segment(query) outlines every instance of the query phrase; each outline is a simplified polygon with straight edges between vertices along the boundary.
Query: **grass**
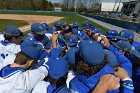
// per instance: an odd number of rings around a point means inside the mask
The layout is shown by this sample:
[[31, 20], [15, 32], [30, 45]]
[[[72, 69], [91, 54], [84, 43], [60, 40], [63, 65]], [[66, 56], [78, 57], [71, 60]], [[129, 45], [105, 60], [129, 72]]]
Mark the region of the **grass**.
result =
[[[82, 24], [86, 19], [75, 14], [61, 14], [51, 13], [37, 12], [26, 12], [28, 13], [20, 12], [13, 12], [15, 13], [11, 12], [12, 13], [8, 12], [9, 13], [3, 12], [5, 13], [0, 13], [1, 14], [21, 14], [34, 15], [43, 15], [50, 16], [54, 16], [65, 17], [59, 21], [61, 22], [65, 22], [65, 21], [69, 23], [70, 24], [76, 21], [80, 23], [82, 26]], [[93, 23], [91, 20], [90, 23], [95, 24], [93, 25], [97, 28], [99, 28], [103, 31], [104, 35], [109, 29], [106, 28], [99, 25], [100, 24]], [[52, 23], [48, 25], [52, 26], [54, 24]]]
[[29, 24], [28, 23], [24, 21], [14, 20], [4, 19], [0, 19], [0, 31], [4, 31], [7, 25], [14, 25], [18, 27], [24, 26]]

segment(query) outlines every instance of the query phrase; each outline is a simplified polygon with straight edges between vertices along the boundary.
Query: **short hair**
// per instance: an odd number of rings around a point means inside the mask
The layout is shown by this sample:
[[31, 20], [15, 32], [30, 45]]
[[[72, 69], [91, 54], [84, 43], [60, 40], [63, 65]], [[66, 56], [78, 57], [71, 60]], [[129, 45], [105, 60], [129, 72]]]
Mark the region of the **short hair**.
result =
[[11, 36], [4, 34], [4, 39], [10, 41], [11, 41], [13, 37], [18, 38], [20, 36]]
[[14, 36], [10, 36], [5, 34], [4, 35], [5, 40], [11, 41], [13, 37]]
[[35, 60], [34, 59], [30, 57], [21, 51], [22, 52], [17, 53], [16, 57], [14, 61], [14, 63], [21, 65], [25, 65], [27, 62], [27, 61], [31, 60]]

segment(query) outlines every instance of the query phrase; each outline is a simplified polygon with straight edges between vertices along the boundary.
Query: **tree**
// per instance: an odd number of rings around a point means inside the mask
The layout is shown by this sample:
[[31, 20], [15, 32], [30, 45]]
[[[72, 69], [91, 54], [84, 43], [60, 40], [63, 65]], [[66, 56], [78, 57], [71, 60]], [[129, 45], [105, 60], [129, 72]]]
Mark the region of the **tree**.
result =
[[45, 0], [0, 0], [0, 9], [4, 9], [8, 10], [6, 9], [11, 10], [9, 9], [14, 10], [43, 10], [52, 9], [53, 8], [53, 4], [52, 3]]

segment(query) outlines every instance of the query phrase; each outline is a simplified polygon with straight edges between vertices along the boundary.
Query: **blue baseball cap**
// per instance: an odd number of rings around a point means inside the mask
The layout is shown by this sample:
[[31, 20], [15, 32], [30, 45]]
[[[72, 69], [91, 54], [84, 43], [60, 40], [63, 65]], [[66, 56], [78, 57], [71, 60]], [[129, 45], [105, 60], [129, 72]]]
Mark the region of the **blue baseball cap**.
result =
[[90, 25], [89, 21], [87, 20], [86, 19], [83, 23], [83, 27], [85, 27], [89, 25]]
[[93, 31], [95, 30], [95, 26], [91, 24], [89, 27], [90, 30]]
[[73, 46], [77, 44], [78, 40], [79, 39], [75, 36], [73, 35], [71, 36], [70, 37], [70, 38], [67, 43], [68, 43], [69, 46]]
[[42, 48], [43, 50], [43, 46], [42, 45], [31, 40], [25, 39], [24, 42], [22, 42], [20, 46], [22, 50], [24, 47], [31, 46], [36, 47], [41, 50]]
[[61, 58], [54, 59], [50, 59], [47, 63], [49, 67], [49, 72], [50, 76], [54, 79], [59, 79], [59, 78], [64, 76], [68, 71], [69, 66], [68, 65], [68, 64], [64, 58], [60, 57]]
[[113, 52], [112, 52], [108, 50], [104, 50], [104, 52], [107, 58], [107, 60], [112, 67], [116, 67], [119, 63], [118, 64], [117, 59]]
[[87, 64], [94, 65], [98, 65], [102, 63], [104, 59], [104, 51], [101, 45], [95, 41], [91, 40], [85, 40], [79, 44], [79, 52], [81, 56], [81, 57]]
[[111, 38], [116, 38], [118, 36], [118, 32], [115, 30], [109, 30], [105, 36], [110, 38], [113, 39]]
[[22, 32], [21, 33], [21, 29], [20, 31], [16, 26], [10, 25], [6, 27], [4, 34], [10, 36], [20, 36]]
[[95, 27], [94, 34], [98, 33], [102, 33], [102, 30], [98, 28], [96, 28]]
[[116, 38], [123, 40], [126, 39], [126, 40], [130, 39], [134, 39], [134, 32], [129, 30], [123, 30], [118, 34], [120, 35]]
[[65, 21], [62, 25], [62, 27], [67, 26], [69, 24], [66, 22]]
[[45, 29], [46, 30], [50, 29], [49, 28], [48, 24], [46, 23], [42, 23], [42, 25]]
[[140, 58], [140, 52], [139, 51], [134, 48], [136, 47], [133, 47], [130, 43], [126, 41], [121, 40], [117, 42], [111, 42], [115, 47], [126, 52], [132, 53], [133, 54], [137, 57]]
[[22, 50], [20, 51], [24, 52], [24, 53], [32, 58], [37, 61], [39, 58], [41, 54], [41, 52], [40, 48], [39, 48], [35, 46], [27, 46], [20, 49]]
[[45, 35], [47, 32], [47, 30], [43, 27], [45, 26], [43, 26], [39, 23], [33, 23], [31, 26], [31, 31], [37, 34], [41, 35]]
[[58, 21], [56, 22], [55, 22], [54, 26], [57, 27], [61, 27], [61, 23]]
[[54, 26], [50, 27], [50, 28], [48, 32], [51, 34], [54, 34], [52, 33], [56, 32], [56, 28], [57, 27]]
[[79, 27], [79, 23], [78, 22], [74, 22], [73, 25], [73, 27]]
[[78, 52], [79, 48], [80, 47], [72, 47], [67, 51], [66, 55], [66, 59], [72, 64], [76, 64], [75, 63], [76, 60], [74, 59], [76, 59], [75, 56], [76, 52]]

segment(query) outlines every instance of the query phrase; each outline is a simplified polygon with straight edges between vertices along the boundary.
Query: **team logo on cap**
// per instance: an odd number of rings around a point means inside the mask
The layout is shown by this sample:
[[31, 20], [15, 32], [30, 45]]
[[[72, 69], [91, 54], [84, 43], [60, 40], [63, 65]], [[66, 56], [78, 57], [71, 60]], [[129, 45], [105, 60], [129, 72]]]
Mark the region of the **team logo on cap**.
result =
[[70, 39], [70, 42], [72, 42], [72, 39]]
[[122, 37], [124, 34], [124, 32], [122, 32], [121, 35]]
[[44, 30], [42, 26], [39, 26], [39, 29]]

